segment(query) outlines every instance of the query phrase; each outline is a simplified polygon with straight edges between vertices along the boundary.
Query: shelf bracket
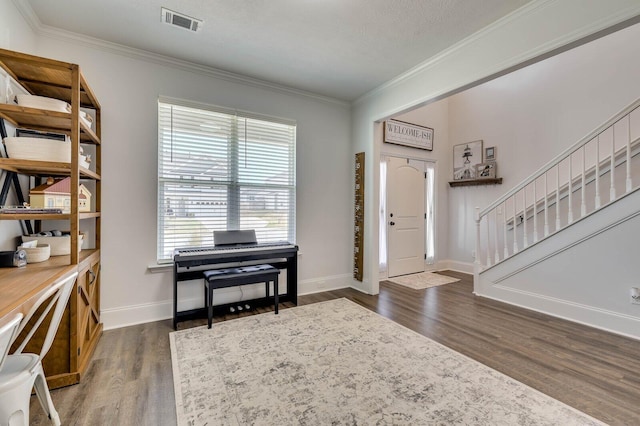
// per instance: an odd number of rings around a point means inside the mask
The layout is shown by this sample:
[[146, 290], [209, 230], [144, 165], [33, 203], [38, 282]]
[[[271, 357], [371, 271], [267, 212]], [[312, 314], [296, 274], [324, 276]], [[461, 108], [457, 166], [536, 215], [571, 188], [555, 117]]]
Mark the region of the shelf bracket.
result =
[[[11, 183], [13, 183], [19, 205], [23, 205], [25, 201], [17, 173], [5, 170], [4, 182], [0, 194], [0, 206], [5, 205], [8, 195]], [[26, 220], [20, 220], [23, 234], [28, 235], [33, 234], [33, 230], [31, 222]], [[4, 119], [0, 117], [0, 139], [4, 139], [8, 136], [7, 133]], [[8, 155], [5, 148], [5, 155], [8, 159]]]

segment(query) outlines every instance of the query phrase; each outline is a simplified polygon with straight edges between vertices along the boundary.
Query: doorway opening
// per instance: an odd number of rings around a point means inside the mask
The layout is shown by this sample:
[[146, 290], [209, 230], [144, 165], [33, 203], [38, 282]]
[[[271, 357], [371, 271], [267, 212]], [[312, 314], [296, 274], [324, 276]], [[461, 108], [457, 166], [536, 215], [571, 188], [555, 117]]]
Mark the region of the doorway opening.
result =
[[380, 270], [381, 278], [390, 278], [396, 276], [422, 272], [435, 263], [435, 162], [422, 159], [405, 158], [386, 155], [382, 155], [380, 163], [380, 187], [379, 248]]

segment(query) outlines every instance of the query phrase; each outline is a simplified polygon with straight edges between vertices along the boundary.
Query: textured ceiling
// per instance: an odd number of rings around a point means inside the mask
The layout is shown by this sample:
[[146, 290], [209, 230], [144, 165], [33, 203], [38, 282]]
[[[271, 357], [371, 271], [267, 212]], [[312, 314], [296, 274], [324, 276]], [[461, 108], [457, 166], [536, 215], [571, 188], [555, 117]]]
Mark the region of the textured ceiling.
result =
[[[525, 0], [195, 0], [24, 0], [29, 4], [43, 24], [116, 43], [342, 100], [351, 101], [479, 30], [530, 1]], [[202, 30], [195, 33], [161, 24], [161, 6], [204, 20]]]

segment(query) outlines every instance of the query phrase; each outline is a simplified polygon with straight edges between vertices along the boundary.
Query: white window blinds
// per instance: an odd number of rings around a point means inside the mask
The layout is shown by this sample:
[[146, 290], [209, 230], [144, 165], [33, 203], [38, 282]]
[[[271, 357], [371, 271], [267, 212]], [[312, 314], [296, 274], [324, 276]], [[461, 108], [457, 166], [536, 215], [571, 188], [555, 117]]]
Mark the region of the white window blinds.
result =
[[213, 230], [255, 229], [259, 242], [283, 241], [295, 242], [295, 147], [296, 123], [234, 111], [166, 101], [162, 98], [159, 102], [158, 123], [159, 127], [158, 190], [158, 243], [157, 254], [159, 262], [172, 260], [174, 249], [180, 247], [213, 245]]

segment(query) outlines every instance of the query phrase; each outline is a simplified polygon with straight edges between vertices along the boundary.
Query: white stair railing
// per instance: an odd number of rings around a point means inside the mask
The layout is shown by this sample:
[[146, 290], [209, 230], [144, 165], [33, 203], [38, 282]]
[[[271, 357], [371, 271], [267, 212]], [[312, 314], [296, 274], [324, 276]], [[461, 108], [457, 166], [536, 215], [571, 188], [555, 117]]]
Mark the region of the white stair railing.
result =
[[[638, 99], [548, 163], [511, 190], [482, 210], [476, 208], [476, 229], [475, 270], [476, 274], [507, 259], [620, 198], [621, 193], [626, 194], [640, 188], [640, 178], [633, 179], [632, 158], [640, 152], [640, 99]], [[624, 174], [615, 172], [617, 167], [621, 171], [625, 164]], [[625, 187], [623, 191], [616, 190], [618, 186]], [[555, 220], [550, 222], [550, 213]], [[574, 212], [580, 211], [579, 218]], [[605, 185], [603, 192], [600, 184]]]

